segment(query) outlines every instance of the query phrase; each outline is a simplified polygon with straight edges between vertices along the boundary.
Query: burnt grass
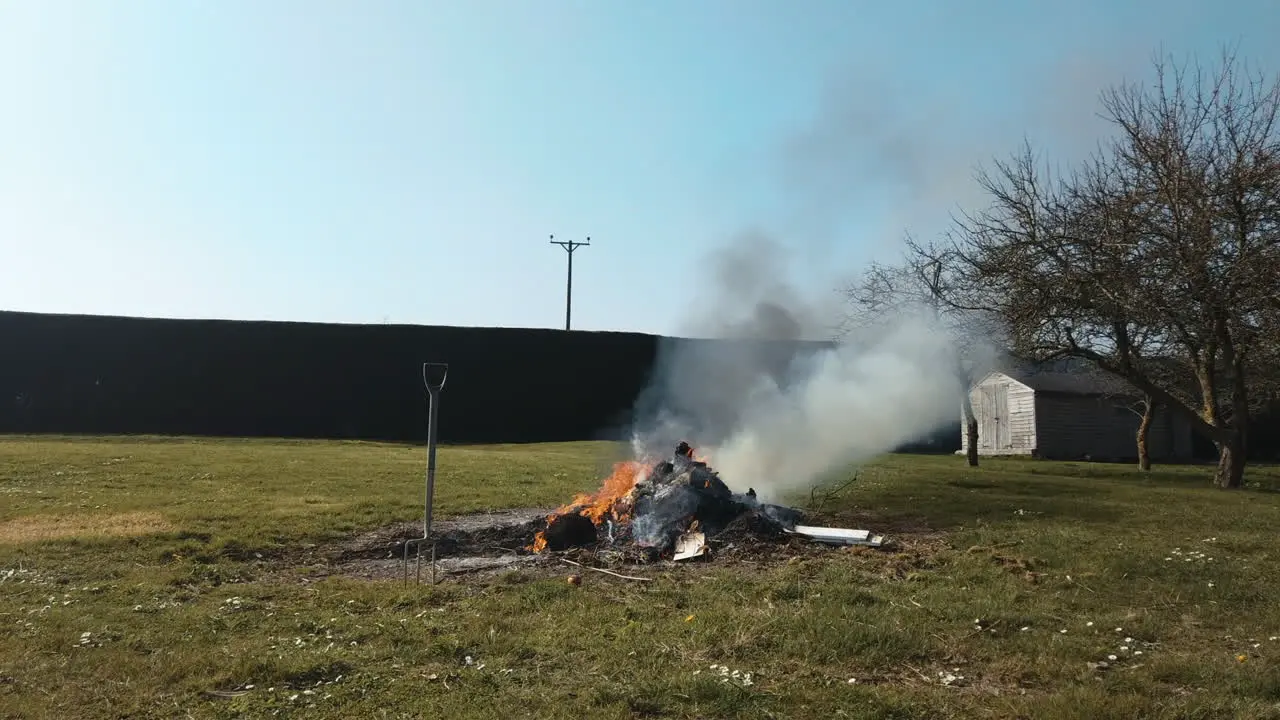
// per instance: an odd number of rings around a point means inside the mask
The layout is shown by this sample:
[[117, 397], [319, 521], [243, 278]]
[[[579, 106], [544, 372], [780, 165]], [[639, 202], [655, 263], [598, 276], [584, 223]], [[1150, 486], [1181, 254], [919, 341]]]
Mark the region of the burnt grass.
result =
[[[758, 502], [754, 490], [736, 496], [705, 462], [694, 460], [688, 443], [680, 443], [671, 458], [653, 466], [652, 482], [643, 484], [633, 504], [634, 523], [593, 522], [584, 515], [573, 512], [556, 513], [549, 508], [527, 508], [447, 517], [436, 522], [428, 539], [418, 523], [397, 523], [360, 534], [321, 552], [337, 573], [366, 577], [382, 576], [397, 559], [404, 570], [411, 553], [416, 573], [420, 572], [422, 554], [427, 552], [434, 581], [442, 570], [445, 575], [484, 573], [519, 566], [583, 565], [594, 569], [636, 567], [672, 561], [676, 537], [683, 527], [702, 527], [705, 545], [701, 553], [680, 563], [794, 562], [798, 557], [835, 549], [828, 545], [787, 532], [785, 528], [797, 523], [839, 526], [839, 520], [854, 520], [847, 512], [844, 518], [824, 517], [820, 506], [803, 509]], [[648, 545], [634, 541], [633, 531], [645, 520]], [[928, 527], [921, 525], [911, 529], [927, 534]], [[660, 528], [654, 531], [652, 522], [656, 517]], [[873, 524], [867, 529], [884, 534]], [[670, 492], [654, 493], [659, 486]]]
[[[438, 558], [486, 556], [521, 552], [531, 543], [536, 532], [546, 526], [546, 517], [552, 510], [532, 508], [470, 514], [436, 519], [433, 523], [433, 536]], [[405, 543], [423, 536], [422, 521], [396, 523], [359, 534], [349, 540], [334, 543], [327, 553], [332, 561], [343, 562], [370, 559], [378, 560], [402, 558]]]
[[[854, 527], [887, 534], [886, 544], [879, 548], [830, 546], [787, 533], [754, 512], [745, 512], [707, 538], [708, 553], [697, 558], [676, 562], [624, 541], [610, 542], [602, 529], [595, 543], [536, 553], [528, 550], [538, 532], [547, 529], [551, 508], [527, 508], [445, 517], [432, 522], [438, 574], [449, 580], [486, 580], [518, 566], [543, 576], [576, 571], [568, 561], [595, 568], [632, 572], [650, 568], [698, 570], [710, 563], [720, 567], [778, 565], [840, 552], [861, 554], [868, 558], [879, 558], [892, 576], [928, 565], [926, 556], [940, 545], [944, 536], [919, 520], [879, 520], [869, 513], [834, 515], [808, 514], [806, 524]], [[368, 579], [388, 578], [402, 574], [405, 543], [422, 537], [422, 522], [393, 523], [315, 548], [304, 554], [309, 577], [332, 575]], [[421, 546], [423, 568], [429, 567], [430, 543]], [[409, 560], [412, 566], [418, 561], [416, 542], [410, 549]], [[294, 562], [284, 559], [285, 565], [303, 564], [304, 555], [294, 555]]]

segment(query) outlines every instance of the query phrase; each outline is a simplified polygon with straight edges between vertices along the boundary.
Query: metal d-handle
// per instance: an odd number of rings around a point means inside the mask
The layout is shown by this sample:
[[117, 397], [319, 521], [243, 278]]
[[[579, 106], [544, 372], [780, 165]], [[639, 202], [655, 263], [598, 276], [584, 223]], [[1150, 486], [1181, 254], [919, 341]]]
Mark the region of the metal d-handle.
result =
[[429, 392], [437, 392], [443, 389], [447, 378], [448, 370], [448, 363], [432, 363], [428, 362], [423, 364], [422, 372], [424, 385]]
[[[404, 581], [408, 582], [408, 558], [410, 546], [419, 545], [417, 568], [420, 582], [421, 556], [420, 545], [430, 539], [431, 532], [436, 456], [439, 395], [445, 384], [448, 372], [448, 363], [423, 363], [422, 374], [424, 385], [428, 393], [428, 413], [427, 444], [428, 458], [425, 485], [425, 493], [422, 537], [412, 539], [406, 542], [404, 548]], [[433, 542], [432, 547], [432, 582], [435, 583], [435, 546]]]

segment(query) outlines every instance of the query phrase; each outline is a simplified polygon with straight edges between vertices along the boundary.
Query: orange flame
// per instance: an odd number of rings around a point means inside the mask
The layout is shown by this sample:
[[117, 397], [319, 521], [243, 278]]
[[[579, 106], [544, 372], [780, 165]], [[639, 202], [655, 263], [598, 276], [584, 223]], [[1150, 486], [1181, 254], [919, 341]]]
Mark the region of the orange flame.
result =
[[[557, 517], [571, 513], [583, 515], [597, 525], [602, 524], [609, 516], [618, 521], [624, 521], [629, 518], [631, 510], [629, 500], [630, 493], [637, 483], [643, 476], [647, 466], [637, 461], [626, 461], [615, 464], [611, 475], [606, 478], [597, 492], [590, 494], [579, 494], [569, 503], [547, 517], [549, 523]], [[548, 545], [544, 533], [541, 531], [536, 534], [534, 541], [528, 548], [534, 552], [540, 552]]]

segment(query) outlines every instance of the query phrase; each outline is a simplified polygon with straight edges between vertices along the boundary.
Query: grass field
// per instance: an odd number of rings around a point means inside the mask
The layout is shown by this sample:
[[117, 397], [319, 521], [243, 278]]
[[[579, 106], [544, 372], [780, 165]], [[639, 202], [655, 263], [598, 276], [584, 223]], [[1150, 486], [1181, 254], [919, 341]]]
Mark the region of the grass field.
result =
[[[1260, 489], [1231, 493], [1208, 488], [1209, 468], [1158, 469], [1146, 477], [1123, 467], [1003, 460], [970, 470], [959, 457], [889, 456], [861, 470], [859, 481], [823, 506], [835, 519], [902, 533], [897, 549], [825, 552], [752, 565], [713, 563], [640, 569], [655, 581], [637, 584], [590, 573], [581, 586], [527, 571], [413, 587], [337, 577], [308, 582], [303, 550], [421, 514], [422, 448], [362, 443], [210, 440], [0, 438], [0, 716], [25, 718], [440, 717], [1254, 718], [1280, 717], [1280, 493], [1280, 470], [1255, 467], [1247, 479]], [[442, 514], [516, 506], [553, 506], [594, 484], [612, 449], [585, 444], [442, 449], [437, 502]]]

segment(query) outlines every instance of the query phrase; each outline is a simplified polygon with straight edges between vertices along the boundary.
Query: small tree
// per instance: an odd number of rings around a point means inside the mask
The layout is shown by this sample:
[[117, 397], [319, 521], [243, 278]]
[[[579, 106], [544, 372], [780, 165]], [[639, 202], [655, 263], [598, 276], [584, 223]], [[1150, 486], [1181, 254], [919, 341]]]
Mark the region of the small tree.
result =
[[1127, 397], [1117, 403], [1117, 407], [1129, 411], [1138, 417], [1138, 424], [1135, 434], [1137, 460], [1139, 471], [1149, 472], [1151, 468], [1149, 441], [1150, 430], [1156, 405], [1149, 394], [1145, 394], [1139, 399], [1135, 400]]

